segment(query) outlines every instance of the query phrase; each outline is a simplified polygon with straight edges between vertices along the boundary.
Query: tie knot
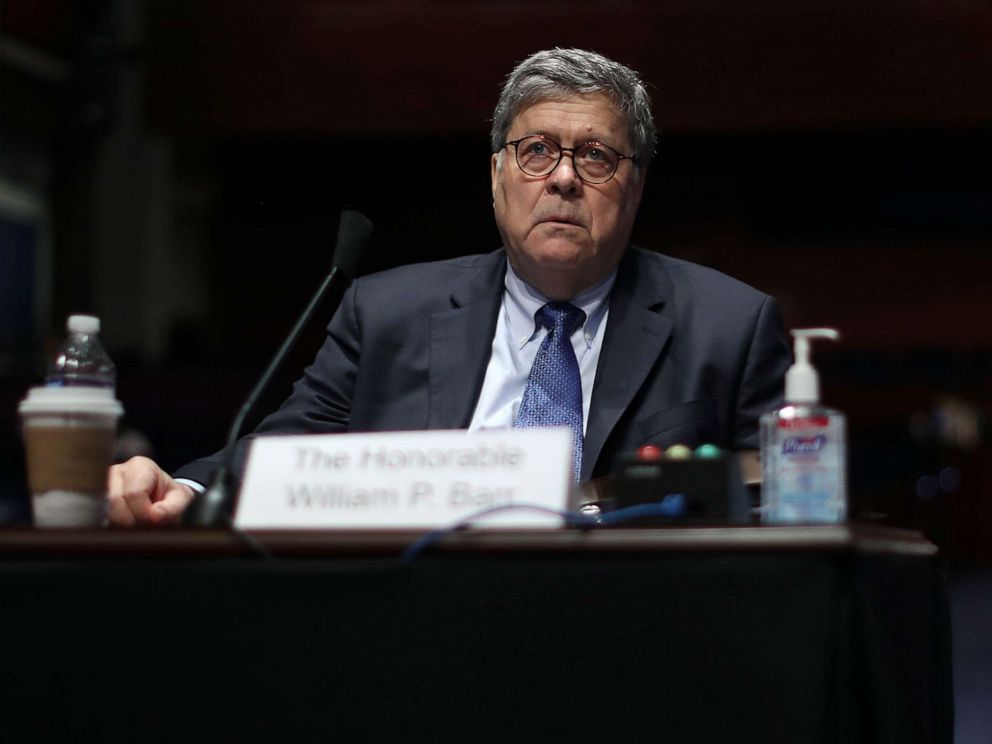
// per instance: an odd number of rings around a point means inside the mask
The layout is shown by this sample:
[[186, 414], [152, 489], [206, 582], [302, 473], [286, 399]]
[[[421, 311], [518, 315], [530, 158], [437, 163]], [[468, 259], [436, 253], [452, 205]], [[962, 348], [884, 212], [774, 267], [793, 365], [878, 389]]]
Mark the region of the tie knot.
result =
[[567, 302], [550, 302], [541, 307], [536, 314], [537, 321], [544, 327], [557, 333], [562, 333], [566, 337], [571, 335], [585, 321], [586, 315], [581, 309]]

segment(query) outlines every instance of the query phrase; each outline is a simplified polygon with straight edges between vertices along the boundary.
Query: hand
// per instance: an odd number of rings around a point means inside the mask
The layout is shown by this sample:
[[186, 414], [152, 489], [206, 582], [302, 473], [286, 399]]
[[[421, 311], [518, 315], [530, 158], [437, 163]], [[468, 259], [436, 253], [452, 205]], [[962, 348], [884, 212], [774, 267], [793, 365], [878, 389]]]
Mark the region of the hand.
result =
[[112, 466], [108, 473], [109, 520], [112, 525], [129, 527], [139, 525], [166, 525], [178, 523], [183, 512], [195, 495], [192, 489], [175, 481], [153, 461], [145, 457], [137, 456], [122, 464]]

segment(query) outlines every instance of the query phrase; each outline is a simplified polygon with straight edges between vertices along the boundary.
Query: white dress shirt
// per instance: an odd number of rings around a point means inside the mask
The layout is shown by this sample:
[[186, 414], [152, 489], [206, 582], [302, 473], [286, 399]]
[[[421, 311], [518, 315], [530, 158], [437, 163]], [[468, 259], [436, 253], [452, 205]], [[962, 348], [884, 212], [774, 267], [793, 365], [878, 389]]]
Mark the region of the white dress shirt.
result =
[[[505, 288], [492, 346], [492, 350], [481, 393], [469, 425], [469, 431], [512, 427], [522, 398], [532, 364], [539, 348], [548, 331], [536, 322], [535, 314], [549, 299], [523, 281], [507, 263]], [[587, 427], [592, 390], [606, 326], [609, 307], [608, 299], [616, 274], [616, 270], [596, 285], [582, 292], [569, 302], [585, 312], [586, 320], [571, 336], [581, 376], [583, 407], [583, 430]]]

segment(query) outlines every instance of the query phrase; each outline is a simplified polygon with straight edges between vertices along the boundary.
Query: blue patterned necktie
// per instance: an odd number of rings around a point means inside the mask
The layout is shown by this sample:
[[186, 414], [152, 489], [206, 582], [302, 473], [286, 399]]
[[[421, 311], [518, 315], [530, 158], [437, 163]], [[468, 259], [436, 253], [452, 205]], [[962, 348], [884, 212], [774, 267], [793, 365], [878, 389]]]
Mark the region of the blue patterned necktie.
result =
[[569, 427], [573, 433], [573, 468], [576, 482], [580, 479], [583, 447], [583, 418], [581, 378], [570, 336], [585, 320], [585, 312], [567, 302], [551, 302], [539, 309], [535, 315], [536, 322], [549, 330], [534, 359], [514, 425], [519, 428], [542, 427]]

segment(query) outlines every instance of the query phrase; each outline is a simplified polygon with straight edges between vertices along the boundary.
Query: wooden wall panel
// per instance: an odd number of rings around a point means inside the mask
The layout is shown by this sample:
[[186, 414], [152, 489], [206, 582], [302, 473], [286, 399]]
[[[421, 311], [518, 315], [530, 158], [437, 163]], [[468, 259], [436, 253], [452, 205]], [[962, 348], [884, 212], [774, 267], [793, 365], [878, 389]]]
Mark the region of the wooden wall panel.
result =
[[515, 61], [535, 50], [555, 45], [592, 47], [637, 67], [654, 86], [658, 121], [668, 131], [773, 128], [847, 128], [900, 122], [918, 125], [979, 125], [992, 122], [992, 96], [985, 94], [992, 69], [992, 7], [978, 2], [773, 2], [742, 4], [734, 2], [462, 2], [381, 0], [377, 2], [299, 0], [272, 2], [223, 0], [209, 3], [182, 1], [150, 4], [151, 70], [154, 84], [149, 100], [158, 126], [176, 131], [314, 135], [472, 133], [485, 130], [498, 83]]

